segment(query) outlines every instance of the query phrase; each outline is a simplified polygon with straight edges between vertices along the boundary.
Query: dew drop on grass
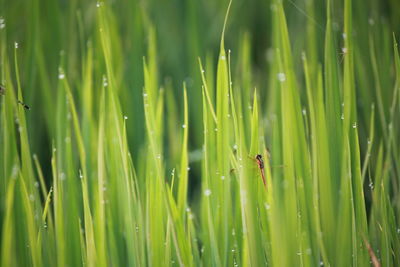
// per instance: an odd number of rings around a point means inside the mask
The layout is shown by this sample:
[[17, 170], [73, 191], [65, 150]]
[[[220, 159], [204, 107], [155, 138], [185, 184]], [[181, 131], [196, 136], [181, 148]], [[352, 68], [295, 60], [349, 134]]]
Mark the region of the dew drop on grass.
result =
[[61, 172], [59, 175], [60, 180], [62, 180], [62, 181], [66, 179], [66, 177], [65, 173]]
[[98, 9], [101, 5], [101, 3], [99, 2], [98, 3], [97, 1], [96, 6]]
[[369, 186], [372, 191], [374, 188], [374, 186], [372, 182], [371, 183], [370, 181]]
[[218, 128], [215, 128], [214, 131], [217, 132], [218, 130]]
[[343, 40], [344, 39], [348, 38], [347, 37], [347, 34], [346, 33], [342, 33]]
[[209, 196], [210, 196], [212, 192], [211, 191], [210, 189], [206, 189], [204, 192], [204, 195], [208, 197]]
[[186, 128], [186, 124], [184, 124], [183, 123], [182, 128]]
[[283, 73], [281, 72], [277, 74], [278, 80], [281, 82], [285, 82], [286, 81], [286, 77], [285, 73]]
[[319, 265], [322, 266], [324, 265], [323, 261], [320, 261]]
[[368, 22], [371, 26], [375, 24], [375, 22], [373, 18], [369, 18], [368, 21]]
[[225, 180], [225, 176], [221, 176], [221, 180]]
[[58, 79], [63, 80], [65, 78], [65, 74], [63, 73], [59, 73], [58, 78]]
[[341, 119], [342, 120], [344, 120], [344, 114], [342, 112]]
[[106, 87], [108, 86], [108, 82], [107, 77], [103, 76], [103, 86]]
[[264, 203], [265, 209], [268, 210], [270, 209], [270, 205], [268, 203]]
[[14, 45], [17, 50], [19, 46], [18, 42], [15, 42]]
[[147, 93], [143, 93], [143, 96], [146, 97], [149, 95]]
[[33, 194], [31, 194], [29, 195], [29, 199], [32, 203], [33, 202], [35, 198]]
[[34, 184], [34, 185], [37, 189], [39, 187], [39, 183], [36, 181]]
[[4, 18], [2, 17], [0, 17], [0, 29], [4, 29], [6, 25], [5, 22]]
[[236, 150], [238, 149], [238, 147], [236, 143], [234, 146], [233, 144], [233, 149]]
[[353, 129], [357, 128], [357, 123], [355, 121], [352, 126], [352, 128], [355, 128]]
[[220, 59], [222, 60], [226, 60], [226, 59], [225, 55], [221, 55]]
[[128, 118], [129, 117], [125, 115], [124, 118], [124, 120], [127, 120]]
[[189, 170], [191, 169], [189, 165], [187, 168], [187, 171], [191, 171]]
[[348, 51], [349, 50], [345, 47], [344, 47], [341, 49], [343, 54], [346, 54]]
[[302, 110], [302, 113], [305, 117], [306, 113], [306, 109], [304, 107]]

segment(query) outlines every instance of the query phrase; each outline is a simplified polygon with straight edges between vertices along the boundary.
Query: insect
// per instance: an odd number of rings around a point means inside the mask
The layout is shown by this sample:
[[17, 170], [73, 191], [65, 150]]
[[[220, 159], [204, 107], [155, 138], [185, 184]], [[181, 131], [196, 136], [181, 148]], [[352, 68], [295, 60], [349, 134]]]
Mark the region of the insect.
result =
[[262, 176], [263, 183], [266, 189], [267, 186], [265, 177], [264, 162], [262, 158], [262, 155], [261, 154], [257, 154], [255, 158], [256, 161], [261, 173], [261, 178]]
[[[4, 86], [0, 84], [0, 95], [5, 95], [6, 90], [5, 86]], [[19, 100], [17, 100], [18, 103], [22, 105], [25, 109], [30, 110], [30, 107], [21, 101]]]

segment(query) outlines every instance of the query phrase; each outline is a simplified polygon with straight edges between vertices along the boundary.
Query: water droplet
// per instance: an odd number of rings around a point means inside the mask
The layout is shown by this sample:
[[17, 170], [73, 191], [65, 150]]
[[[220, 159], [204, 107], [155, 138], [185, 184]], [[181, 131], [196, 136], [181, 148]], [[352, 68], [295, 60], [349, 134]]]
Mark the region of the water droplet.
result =
[[306, 109], [304, 107], [302, 110], [302, 113], [305, 117], [306, 113]]
[[98, 3], [97, 1], [96, 6], [98, 9], [101, 5], [101, 3], [99, 2]]
[[183, 123], [182, 128], [186, 128], [186, 124], [184, 124]]
[[302, 254], [302, 252], [297, 252], [296, 254], [299, 256], [303, 255]]
[[353, 129], [357, 128], [357, 123], [355, 121], [352, 126], [352, 128], [355, 128]]
[[375, 24], [374, 19], [370, 18], [369, 17], [368, 22], [371, 26]]
[[371, 144], [371, 140], [369, 138], [367, 141], [368, 146], [369, 145]]
[[234, 146], [233, 144], [233, 149], [236, 150], [238, 149], [238, 147], [236, 143]]
[[285, 73], [280, 72], [280, 73], [277, 74], [278, 79], [281, 83], [282, 82], [286, 81], [286, 77]]
[[0, 17], [0, 29], [4, 29], [6, 25], [5, 22], [4, 18], [2, 17]]
[[204, 195], [208, 197], [209, 196], [210, 196], [212, 192], [211, 191], [210, 189], [206, 189], [204, 192]]
[[347, 37], [347, 34], [346, 33], [342, 33], [343, 40], [344, 39], [348, 38]]
[[205, 70], [203, 69], [200, 71], [203, 73], [205, 73]]
[[35, 198], [33, 194], [30, 194], [29, 196], [29, 200], [33, 202]]
[[191, 210], [188, 206], [186, 209], [186, 212], [190, 212]]
[[224, 180], [225, 180], [225, 176], [221, 176], [221, 179]]
[[79, 178], [82, 179], [83, 179], [83, 175], [80, 169], [79, 172]]
[[270, 205], [268, 203], [264, 203], [265, 209], [268, 210], [270, 209]]
[[187, 169], [187, 171], [190, 171], [190, 166], [188, 166]]
[[344, 120], [344, 114], [342, 112], [341, 119], [342, 120]]
[[108, 86], [108, 81], [106, 76], [103, 76], [103, 86], [106, 87]]
[[320, 261], [319, 265], [322, 266], [324, 265], [323, 261]]
[[129, 117], [125, 115], [124, 118], [124, 120], [127, 120], [128, 118]]
[[146, 97], [149, 95], [147, 93], [143, 93], [143, 96]]
[[349, 50], [345, 47], [344, 47], [341, 49], [343, 54], [346, 54], [348, 51]]
[[218, 130], [218, 128], [215, 128], [214, 131], [217, 132]]
[[15, 42], [14, 44], [16, 49], [18, 49], [19, 45], [18, 42]]
[[373, 182], [370, 182], [369, 185], [370, 189], [373, 190], [374, 188]]
[[61, 172], [59, 175], [60, 180], [62, 180], [62, 181], [66, 179], [66, 177], [65, 173]]
[[38, 188], [39, 187], [39, 183], [36, 181], [34, 184], [34, 186]]
[[222, 60], [226, 60], [226, 59], [225, 55], [221, 55], [220, 59]]
[[58, 78], [61, 80], [65, 78], [65, 74], [63, 73], [59, 73]]

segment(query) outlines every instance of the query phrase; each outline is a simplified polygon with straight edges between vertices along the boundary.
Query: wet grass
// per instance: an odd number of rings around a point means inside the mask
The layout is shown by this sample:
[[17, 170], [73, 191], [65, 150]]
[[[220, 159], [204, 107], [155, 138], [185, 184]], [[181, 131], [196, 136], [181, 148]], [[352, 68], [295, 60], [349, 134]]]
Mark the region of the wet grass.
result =
[[0, 1], [0, 188], [1, 266], [264, 266], [396, 266], [400, 265], [400, 124], [400, 61], [397, 43], [400, 5], [395, 1], [350, 0], [338, 1], [219, 1], [50, 1]]

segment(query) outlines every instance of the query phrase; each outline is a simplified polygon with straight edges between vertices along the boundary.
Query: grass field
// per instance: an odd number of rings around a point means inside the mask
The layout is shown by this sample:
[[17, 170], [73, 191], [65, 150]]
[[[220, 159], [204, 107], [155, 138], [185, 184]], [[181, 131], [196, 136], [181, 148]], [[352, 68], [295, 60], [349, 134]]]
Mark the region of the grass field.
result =
[[0, 0], [0, 197], [0, 266], [358, 266], [400, 266], [400, 60], [397, 42], [400, 38], [400, 2], [396, 0], [218, 0], [107, 0], [99, 2], [86, 0]]

